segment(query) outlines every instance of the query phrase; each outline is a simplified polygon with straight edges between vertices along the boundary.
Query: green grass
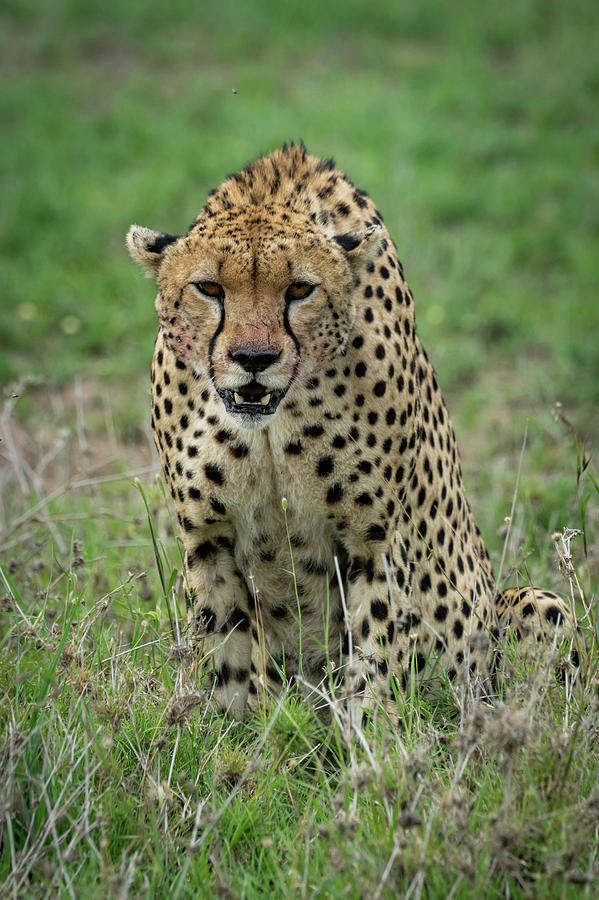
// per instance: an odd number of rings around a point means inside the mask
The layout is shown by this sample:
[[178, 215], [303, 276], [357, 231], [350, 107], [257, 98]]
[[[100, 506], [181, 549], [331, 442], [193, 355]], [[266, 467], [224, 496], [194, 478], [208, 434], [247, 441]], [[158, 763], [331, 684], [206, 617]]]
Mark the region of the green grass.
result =
[[[352, 740], [338, 721], [324, 722], [294, 692], [260, 716], [238, 725], [214, 713], [186, 648], [182, 608], [175, 614], [182, 562], [168, 500], [154, 479], [147, 420], [148, 369], [156, 323], [152, 289], [126, 257], [123, 237], [131, 222], [182, 232], [226, 173], [287, 140], [302, 138], [312, 152], [330, 157], [375, 198], [397, 245], [416, 299], [418, 326], [452, 410], [472, 506], [497, 564], [527, 434], [504, 574], [569, 591], [556, 561], [551, 534], [567, 525], [585, 531], [572, 545], [575, 569], [596, 622], [598, 490], [589, 448], [599, 439], [599, 256], [596, 251], [599, 226], [597, 9], [592, 0], [518, 0], [508, 4], [332, 1], [161, 3], [8, 0], [0, 13], [2, 205], [0, 209], [0, 382], [8, 386], [0, 410], [0, 731], [0, 895], [15, 896], [471, 897], [594, 896], [597, 885], [597, 652], [588, 628], [582, 679], [560, 687], [543, 668], [508, 656], [502, 706], [466, 705], [467, 688], [435, 678], [399, 698], [401, 726], [393, 733], [381, 725]], [[153, 543], [146, 509], [132, 479], [142, 477], [157, 545]]]
[[[134, 487], [115, 482], [105, 496], [124, 538], [117, 549], [111, 545], [109, 520], [90, 508], [94, 498], [79, 496], [78, 542], [45, 560], [43, 533], [53, 523], [69, 534], [68, 519], [58, 511], [73, 508], [73, 500], [51, 503], [55, 515], [40, 522], [27, 544], [41, 554], [11, 560], [0, 575], [4, 588], [0, 678], [5, 687], [0, 709], [3, 737], [0, 758], [3, 773], [0, 875], [6, 896], [121, 896], [364, 897], [429, 896], [433, 897], [576, 896], [592, 896], [599, 873], [596, 856], [597, 800], [597, 648], [584, 652], [581, 677], [558, 684], [549, 661], [523, 663], [508, 646], [499, 703], [493, 706], [470, 697], [469, 681], [453, 685], [440, 675], [411, 686], [398, 700], [398, 723], [350, 728], [338, 702], [333, 717], [323, 719], [292, 687], [260, 714], [238, 724], [213, 711], [187, 644], [182, 617], [170, 592], [180, 578], [180, 555], [164, 510], [164, 494], [158, 483], [145, 486], [151, 525], [140, 522], [147, 510]], [[144, 573], [157, 555], [165, 580]], [[136, 545], [124, 540], [128, 525], [135, 525]], [[594, 625], [583, 632], [590, 649]]]

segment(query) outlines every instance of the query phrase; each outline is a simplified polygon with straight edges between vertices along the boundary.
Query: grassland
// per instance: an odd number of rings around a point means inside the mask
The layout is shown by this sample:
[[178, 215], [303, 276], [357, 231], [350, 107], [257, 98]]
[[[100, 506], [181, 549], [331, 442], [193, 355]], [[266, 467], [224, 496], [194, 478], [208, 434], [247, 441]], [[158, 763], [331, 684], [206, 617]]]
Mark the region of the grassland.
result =
[[[599, 169], [597, 11], [591, 0], [494, 4], [315, 2], [153, 3], [7, 0], [0, 14], [2, 143], [0, 382], [5, 385], [0, 411], [0, 894], [10, 897], [213, 897], [593, 897], [597, 893], [599, 796], [596, 618], [599, 491], [591, 449], [599, 438]], [[180, 591], [181, 560], [169, 505], [160, 485], [146, 420], [147, 372], [155, 327], [151, 290], [124, 255], [123, 236], [131, 221], [175, 232], [184, 230], [222, 175], [289, 138], [303, 138], [312, 152], [330, 156], [375, 197], [399, 249], [416, 300], [419, 329], [452, 409], [472, 503], [494, 559], [501, 557], [514, 489], [519, 482], [504, 573], [570, 593], [568, 570], [579, 583], [590, 613], [583, 623], [582, 676], [556, 681], [546, 661], [521, 662], [509, 649], [498, 703], [493, 707], [470, 696], [470, 686], [432, 677], [399, 699], [399, 725], [351, 733], [341, 715], [325, 721], [291, 689], [262, 716], [237, 725], [214, 713], [187, 647]], [[550, 535], [566, 526], [585, 532], [572, 540], [573, 571], [560, 562]]]

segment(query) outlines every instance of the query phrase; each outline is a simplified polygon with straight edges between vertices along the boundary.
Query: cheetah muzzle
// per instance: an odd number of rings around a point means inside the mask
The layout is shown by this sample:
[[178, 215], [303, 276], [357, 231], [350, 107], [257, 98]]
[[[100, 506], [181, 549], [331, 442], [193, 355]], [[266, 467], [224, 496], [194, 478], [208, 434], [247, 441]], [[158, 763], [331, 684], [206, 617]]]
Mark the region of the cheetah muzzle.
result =
[[240, 718], [297, 673], [314, 685], [329, 673], [349, 672], [344, 691], [363, 706], [408, 684], [412, 673], [440, 663], [452, 679], [461, 669], [486, 690], [496, 658], [497, 636], [507, 623], [523, 641], [553, 640], [556, 626], [576, 627], [573, 614], [557, 595], [530, 588], [497, 592], [489, 557], [464, 491], [453, 428], [434, 371], [416, 333], [413, 298], [392, 241], [372, 200], [329, 161], [310, 156], [302, 145], [291, 145], [259, 159], [223, 182], [182, 237], [133, 226], [128, 235], [129, 252], [156, 281], [159, 327], [152, 368], [152, 426], [166, 481], [176, 507], [185, 554], [188, 611], [191, 639], [211, 665], [216, 703]]

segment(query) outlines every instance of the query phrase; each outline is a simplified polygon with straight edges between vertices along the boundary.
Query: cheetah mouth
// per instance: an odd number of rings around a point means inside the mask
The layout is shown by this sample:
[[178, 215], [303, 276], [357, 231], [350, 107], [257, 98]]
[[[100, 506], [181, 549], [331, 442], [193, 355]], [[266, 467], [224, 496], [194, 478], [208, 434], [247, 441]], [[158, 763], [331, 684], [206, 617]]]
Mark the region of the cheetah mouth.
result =
[[216, 388], [225, 406], [227, 412], [235, 414], [243, 414], [255, 416], [262, 415], [272, 415], [277, 409], [285, 393], [285, 390], [274, 390], [268, 391], [265, 387], [254, 380], [248, 384], [240, 387], [235, 391], [228, 389]]

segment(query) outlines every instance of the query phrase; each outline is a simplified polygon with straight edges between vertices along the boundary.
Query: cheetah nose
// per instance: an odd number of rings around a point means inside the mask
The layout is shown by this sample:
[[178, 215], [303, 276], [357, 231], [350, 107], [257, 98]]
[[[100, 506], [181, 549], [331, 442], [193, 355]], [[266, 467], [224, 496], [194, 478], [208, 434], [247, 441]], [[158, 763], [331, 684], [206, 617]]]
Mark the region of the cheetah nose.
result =
[[268, 348], [264, 348], [257, 350], [247, 347], [243, 347], [230, 354], [231, 358], [242, 366], [248, 372], [255, 373], [263, 371], [276, 361], [280, 357], [280, 352]]

